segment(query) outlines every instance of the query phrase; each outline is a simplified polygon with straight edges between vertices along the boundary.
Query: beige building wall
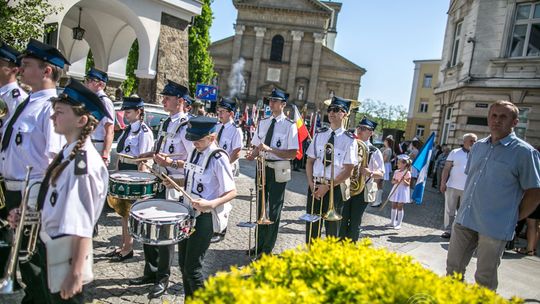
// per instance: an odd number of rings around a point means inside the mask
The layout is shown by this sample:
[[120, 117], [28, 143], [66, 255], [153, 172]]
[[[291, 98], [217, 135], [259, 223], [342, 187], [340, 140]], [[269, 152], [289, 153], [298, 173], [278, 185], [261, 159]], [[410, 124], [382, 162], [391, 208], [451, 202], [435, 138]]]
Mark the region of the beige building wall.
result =
[[[243, 71], [244, 83], [237, 96], [240, 100], [252, 104], [269, 94], [274, 87], [284, 90], [290, 94], [290, 100], [300, 107], [307, 105], [310, 110], [323, 109], [322, 102], [333, 94], [349, 99], [358, 99], [361, 77], [367, 71], [332, 50], [337, 34], [336, 23], [338, 14], [341, 9], [341, 3], [336, 2], [297, 0], [286, 1], [272, 0], [258, 0], [246, 1], [234, 0], [233, 2], [238, 11], [235, 27], [235, 35], [213, 43], [209, 49], [218, 76], [215, 83], [220, 89], [220, 95], [229, 96], [231, 89], [228, 82], [233, 64], [241, 58], [245, 60]], [[283, 45], [280, 61], [272, 56], [275, 37], [283, 37]]]
[[515, 130], [517, 135], [536, 147], [540, 146], [540, 41], [536, 30], [540, 25], [540, 18], [533, 13], [540, 10], [540, 1], [494, 0], [451, 0], [450, 4], [444, 42], [440, 75], [440, 83], [435, 92], [437, 100], [433, 117], [432, 130], [438, 133], [438, 142], [455, 146], [460, 145], [463, 134], [474, 131], [481, 138], [489, 135], [487, 124], [488, 106], [497, 100], [508, 100], [516, 104], [520, 110], [520, 122]]
[[429, 138], [433, 112], [435, 107], [435, 101], [434, 88], [438, 81], [438, 76], [440, 65], [440, 60], [416, 60], [412, 62], [415, 64], [412, 89], [407, 120], [407, 124], [404, 136], [408, 141], [415, 137], [423, 141]]

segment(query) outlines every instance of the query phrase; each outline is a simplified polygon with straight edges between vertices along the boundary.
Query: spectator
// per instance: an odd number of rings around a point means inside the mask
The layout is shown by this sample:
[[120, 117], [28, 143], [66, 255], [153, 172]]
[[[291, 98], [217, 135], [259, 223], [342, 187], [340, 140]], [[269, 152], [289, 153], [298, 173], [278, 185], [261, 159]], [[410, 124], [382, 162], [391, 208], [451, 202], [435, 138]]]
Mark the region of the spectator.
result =
[[512, 129], [518, 124], [519, 109], [512, 103], [507, 101], [497, 101], [490, 106], [487, 118], [490, 135], [476, 143], [471, 150], [465, 172], [467, 176], [462, 203], [455, 219], [448, 250], [446, 268], [448, 276], [458, 272], [463, 279], [465, 270], [476, 250], [477, 266], [475, 277], [476, 283], [496, 291], [498, 284], [497, 271], [506, 243], [512, 240], [517, 220], [525, 218], [535, 210], [540, 202], [540, 153], [524, 141], [516, 136]]
[[444, 233], [440, 236], [447, 239], [450, 238], [452, 226], [458, 209], [463, 196], [463, 192], [467, 176], [465, 173], [465, 169], [471, 147], [477, 141], [477, 136], [471, 132], [463, 136], [463, 147], [452, 150], [449, 154], [445, 162], [441, 177], [440, 188], [441, 193], [445, 193]]
[[445, 145], [442, 149], [442, 152], [437, 159], [435, 163], [436, 171], [436, 175], [437, 181], [440, 181], [442, 178], [442, 173], [445, 163], [450, 151], [450, 148], [446, 146]]

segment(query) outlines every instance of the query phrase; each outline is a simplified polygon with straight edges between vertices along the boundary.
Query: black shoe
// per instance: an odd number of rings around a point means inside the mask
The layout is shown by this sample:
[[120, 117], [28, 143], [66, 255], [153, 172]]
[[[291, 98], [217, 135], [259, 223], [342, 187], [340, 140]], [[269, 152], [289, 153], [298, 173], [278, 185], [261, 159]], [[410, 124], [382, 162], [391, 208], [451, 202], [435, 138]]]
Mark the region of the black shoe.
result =
[[164, 294], [167, 289], [169, 281], [168, 282], [168, 278], [161, 280], [153, 286], [151, 290], [148, 295], [148, 299], [157, 298]]
[[444, 232], [441, 236], [442, 238], [449, 239], [451, 237], [451, 233], [447, 232]]
[[97, 237], [98, 235], [98, 224], [96, 223], [95, 227], [94, 225], [93, 233], [93, 237]]
[[120, 254], [120, 248], [114, 248], [112, 251], [104, 255], [106, 257], [112, 257], [116, 256]]
[[210, 241], [212, 243], [217, 243], [223, 240], [224, 238], [224, 234], [218, 233], [214, 233], [214, 234]]
[[128, 254], [124, 255], [121, 255], [121, 253], [118, 253], [116, 256], [112, 257], [110, 261], [113, 262], [121, 262], [127, 259], [133, 258], [134, 254], [134, 252], [132, 249]]
[[155, 278], [148, 276], [143, 276], [138, 278], [132, 279], [130, 279], [128, 283], [130, 285], [144, 285], [148, 284], [153, 283], [155, 282]]

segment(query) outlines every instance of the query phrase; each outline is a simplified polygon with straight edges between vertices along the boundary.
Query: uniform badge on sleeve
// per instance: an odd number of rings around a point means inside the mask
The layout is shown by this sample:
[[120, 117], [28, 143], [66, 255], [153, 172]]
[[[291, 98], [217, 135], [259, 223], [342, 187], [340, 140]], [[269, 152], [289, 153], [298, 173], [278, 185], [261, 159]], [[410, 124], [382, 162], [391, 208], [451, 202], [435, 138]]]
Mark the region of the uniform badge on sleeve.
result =
[[11, 93], [12, 93], [12, 98], [16, 98], [20, 96], [21, 95], [19, 89], [15, 88], [16, 89], [13, 89]]
[[55, 190], [54, 190], [50, 197], [50, 202], [52, 207], [54, 207], [57, 201], [58, 196], [58, 192]]
[[79, 150], [81, 151], [78, 151], [75, 157], [75, 175], [82, 175], [87, 174], [88, 169], [87, 156], [86, 151], [85, 151]]

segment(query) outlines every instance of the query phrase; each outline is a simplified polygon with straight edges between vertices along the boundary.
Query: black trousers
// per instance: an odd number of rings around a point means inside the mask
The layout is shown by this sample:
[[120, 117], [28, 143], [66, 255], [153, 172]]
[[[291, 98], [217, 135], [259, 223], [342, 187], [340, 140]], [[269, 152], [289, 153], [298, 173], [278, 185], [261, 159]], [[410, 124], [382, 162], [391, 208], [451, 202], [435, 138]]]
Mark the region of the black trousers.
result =
[[340, 235], [338, 235], [342, 238], [348, 238], [354, 241], [358, 241], [360, 234], [360, 230], [361, 220], [366, 208], [368, 204], [364, 200], [364, 193], [363, 190], [360, 194], [353, 196], [343, 204], [343, 218], [341, 222]]
[[182, 274], [183, 284], [186, 299], [192, 296], [197, 289], [202, 288], [204, 283], [203, 268], [203, 262], [206, 252], [210, 245], [210, 241], [213, 235], [213, 225], [211, 213], [203, 213], [196, 218], [195, 232], [188, 238], [178, 243], [178, 259], [180, 270]]
[[[6, 207], [0, 210], [0, 218], [6, 221], [10, 210], [19, 207], [20, 203], [22, 199], [21, 191], [7, 191], [3, 183], [1, 186], [5, 195]], [[7, 247], [0, 247], [0, 270], [3, 276], [7, 264], [11, 246]], [[13, 230], [8, 226], [7, 226], [0, 229], [0, 241], [5, 245], [12, 243], [13, 234]]]
[[[279, 227], [281, 212], [283, 206], [285, 189], [287, 182], [279, 183], [275, 182], [275, 172], [273, 168], [265, 167], [265, 186], [266, 210], [268, 217], [273, 223], [269, 225], [257, 225], [257, 253], [262, 253], [271, 254], [277, 239]], [[259, 205], [257, 218], [260, 218], [262, 209]], [[259, 201], [262, 201], [262, 193], [259, 193]]]
[[[322, 231], [321, 222], [324, 221], [325, 231], [326, 236], [332, 236], [339, 237], [340, 221], [325, 221], [321, 219], [320, 220], [312, 223], [306, 221], [306, 243], [309, 243], [313, 239], [321, 236], [320, 229]], [[307, 203], [306, 207], [307, 213], [318, 215], [322, 217], [328, 212], [329, 206], [330, 191], [328, 191], [322, 199], [312, 201], [313, 195], [312, 196], [311, 188], [308, 187]], [[341, 192], [340, 185], [334, 187], [334, 209], [338, 214], [342, 214], [343, 204], [343, 198]], [[312, 203], [313, 201], [313, 209], [312, 207]], [[322, 206], [322, 212], [320, 211]]]

